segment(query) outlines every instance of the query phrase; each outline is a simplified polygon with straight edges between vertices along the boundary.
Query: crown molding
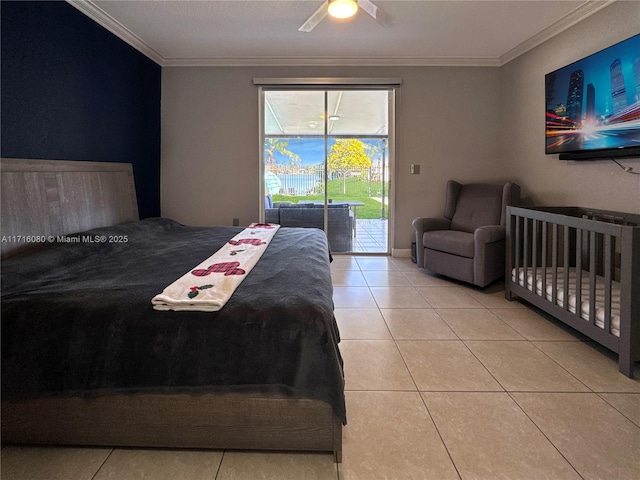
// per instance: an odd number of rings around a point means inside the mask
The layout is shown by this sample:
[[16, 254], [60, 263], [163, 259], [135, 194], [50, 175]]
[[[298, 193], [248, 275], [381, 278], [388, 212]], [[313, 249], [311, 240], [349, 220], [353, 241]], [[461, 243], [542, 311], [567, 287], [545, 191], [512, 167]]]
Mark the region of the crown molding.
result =
[[589, 0], [579, 6], [551, 25], [532, 37], [520, 44], [498, 58], [499, 66], [502, 66], [536, 47], [604, 8], [615, 2], [617, 0]]
[[164, 64], [164, 57], [157, 52], [139, 37], [95, 4], [90, 0], [66, 0], [69, 4], [77, 9], [122, 40], [161, 66]]
[[477, 57], [382, 57], [378, 58], [346, 57], [235, 57], [231, 58], [185, 58], [165, 59], [162, 65], [166, 67], [212, 67], [247, 66], [333, 66], [337, 65], [354, 66], [445, 66], [496, 67], [500, 66], [497, 58]]
[[65, 0], [71, 5], [162, 67], [255, 66], [330, 66], [334, 65], [357, 66], [420, 66], [475, 67], [499, 67], [513, 60], [616, 1], [617, 0], [588, 0], [570, 12], [561, 19], [499, 57], [345, 57], [239, 57], [217, 58], [165, 58], [139, 37], [99, 7], [91, 0]]

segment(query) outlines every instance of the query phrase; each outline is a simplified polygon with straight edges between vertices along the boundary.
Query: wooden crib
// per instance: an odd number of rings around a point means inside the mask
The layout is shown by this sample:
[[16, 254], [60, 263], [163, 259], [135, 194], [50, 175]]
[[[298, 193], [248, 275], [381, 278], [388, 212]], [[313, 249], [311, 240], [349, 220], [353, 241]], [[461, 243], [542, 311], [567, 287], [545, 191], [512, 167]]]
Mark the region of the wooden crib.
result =
[[507, 207], [505, 295], [508, 300], [517, 295], [619, 355], [619, 371], [629, 377], [633, 377], [634, 362], [640, 360], [640, 215], [576, 207], [535, 207], [531, 208]]

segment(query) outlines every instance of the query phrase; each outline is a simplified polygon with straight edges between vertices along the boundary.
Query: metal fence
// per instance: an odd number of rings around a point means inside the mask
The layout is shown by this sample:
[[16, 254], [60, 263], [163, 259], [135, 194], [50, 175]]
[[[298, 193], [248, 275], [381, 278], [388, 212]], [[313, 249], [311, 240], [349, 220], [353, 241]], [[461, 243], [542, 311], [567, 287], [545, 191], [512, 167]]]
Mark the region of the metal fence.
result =
[[[379, 163], [368, 167], [360, 167], [337, 170], [328, 170], [327, 175], [329, 192], [343, 194], [355, 198], [366, 196], [374, 198], [380, 198], [388, 194], [388, 185], [389, 173], [387, 164], [383, 169]], [[279, 184], [272, 182], [268, 182], [267, 187], [268, 193], [279, 195], [301, 196], [324, 195], [324, 165], [299, 166], [267, 165], [264, 169], [277, 177]]]

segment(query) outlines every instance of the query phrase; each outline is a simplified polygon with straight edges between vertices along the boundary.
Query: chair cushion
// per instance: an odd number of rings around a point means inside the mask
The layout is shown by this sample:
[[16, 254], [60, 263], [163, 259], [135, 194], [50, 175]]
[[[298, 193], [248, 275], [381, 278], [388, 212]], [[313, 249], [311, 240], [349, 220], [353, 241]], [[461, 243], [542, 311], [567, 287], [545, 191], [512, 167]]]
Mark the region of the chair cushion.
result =
[[488, 225], [499, 225], [501, 220], [503, 195], [503, 186], [499, 186], [484, 184], [471, 184], [462, 186], [459, 193], [451, 223], [451, 230], [458, 230], [473, 233], [477, 227]]
[[425, 248], [436, 250], [464, 257], [470, 258], [474, 258], [474, 235], [470, 233], [454, 230], [442, 230], [440, 231], [433, 231], [425, 232], [423, 236], [423, 244]]

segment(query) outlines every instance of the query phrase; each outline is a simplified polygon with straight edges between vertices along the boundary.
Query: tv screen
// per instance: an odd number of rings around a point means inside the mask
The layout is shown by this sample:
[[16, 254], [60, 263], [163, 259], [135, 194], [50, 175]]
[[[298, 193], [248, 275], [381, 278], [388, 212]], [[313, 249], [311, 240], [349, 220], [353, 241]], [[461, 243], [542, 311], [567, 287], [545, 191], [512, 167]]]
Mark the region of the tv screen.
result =
[[572, 160], [628, 156], [640, 156], [640, 34], [569, 65], [547, 74], [545, 78], [546, 118], [546, 154], [560, 154], [560, 159]]

